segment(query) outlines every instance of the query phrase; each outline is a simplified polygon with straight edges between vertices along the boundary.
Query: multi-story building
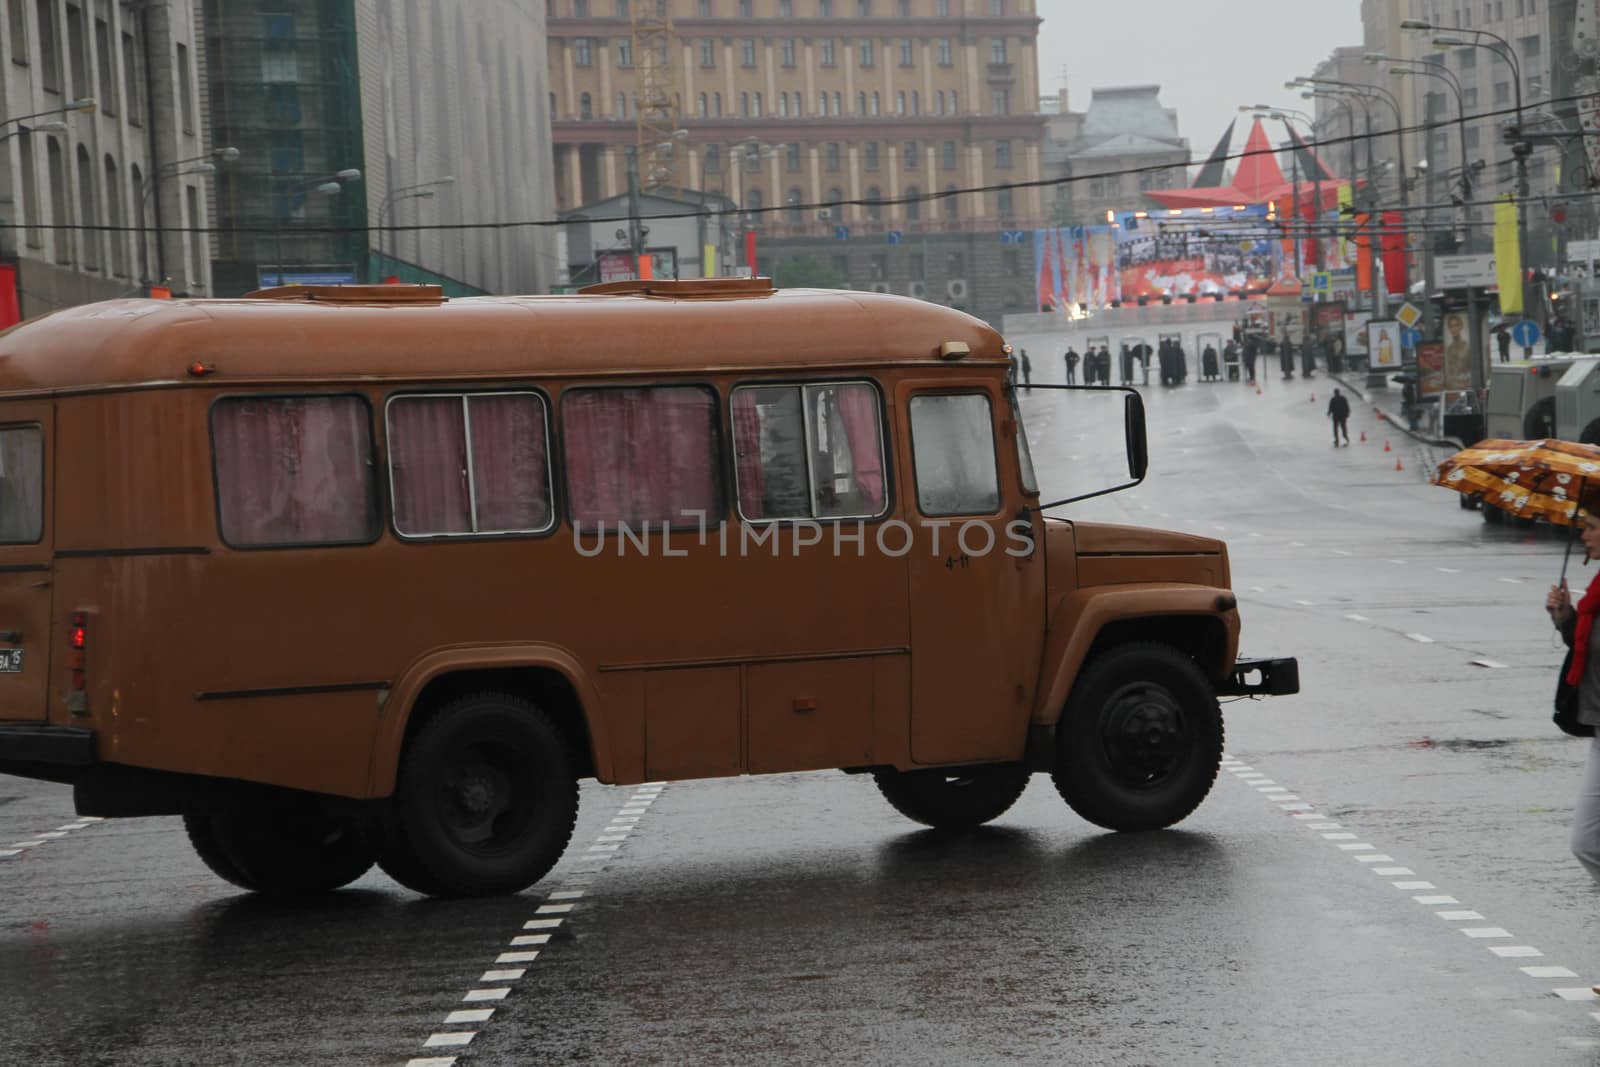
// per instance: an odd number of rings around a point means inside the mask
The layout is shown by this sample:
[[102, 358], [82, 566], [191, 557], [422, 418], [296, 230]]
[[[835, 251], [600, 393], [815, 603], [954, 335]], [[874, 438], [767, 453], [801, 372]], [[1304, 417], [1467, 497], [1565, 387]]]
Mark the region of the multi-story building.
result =
[[911, 293], [965, 308], [992, 320], [1030, 305], [1031, 250], [1016, 241], [1045, 220], [1044, 198], [1036, 187], [1008, 188], [1040, 178], [1044, 120], [1038, 113], [1036, 0], [663, 0], [671, 31], [648, 39], [659, 54], [637, 56], [633, 0], [551, 0], [550, 58], [558, 201], [565, 211], [627, 193], [630, 161], [639, 144], [640, 70], [648, 66], [655, 86], [667, 81], [681, 131], [668, 174], [644, 174], [644, 184], [679, 185], [731, 198], [761, 238], [760, 270], [767, 272], [786, 257], [805, 256], [830, 264], [850, 286]]
[[102, 0], [6, 0], [0, 26], [0, 52], [9, 57], [0, 87], [0, 214], [9, 224], [0, 234], [0, 285], [14, 286], [17, 306], [10, 307], [12, 292], [0, 292], [0, 309], [28, 316], [79, 303], [149, 292], [153, 285], [202, 296], [210, 292], [205, 177], [194, 165], [207, 162], [199, 90], [204, 65], [196, 34], [198, 0], [172, 0], [160, 5], [133, 5]]
[[1190, 143], [1179, 135], [1176, 111], [1161, 106], [1158, 85], [1092, 89], [1089, 109], [1081, 114], [1070, 111], [1065, 89], [1048, 119], [1049, 138], [1045, 151], [1045, 177], [1067, 179], [1056, 186], [1053, 202], [1054, 220], [1063, 225], [1104, 225], [1108, 213], [1158, 206], [1145, 195], [1153, 190], [1184, 188], [1191, 156]]
[[232, 294], [281, 280], [374, 281], [389, 277], [442, 284], [451, 293], [543, 291], [557, 274], [555, 231], [549, 228], [502, 224], [552, 220], [555, 214], [546, 95], [544, 4], [531, 0], [204, 0], [210, 68], [209, 107], [214, 145], [238, 150], [238, 160], [218, 166], [217, 285]]

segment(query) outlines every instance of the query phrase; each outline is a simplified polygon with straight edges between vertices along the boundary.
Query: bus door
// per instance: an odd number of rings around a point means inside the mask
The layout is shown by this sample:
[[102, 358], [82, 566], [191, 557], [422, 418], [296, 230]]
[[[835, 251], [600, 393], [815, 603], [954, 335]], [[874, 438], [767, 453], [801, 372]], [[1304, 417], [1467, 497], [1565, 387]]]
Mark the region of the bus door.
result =
[[990, 390], [988, 382], [955, 383], [944, 381], [903, 383], [898, 400], [909, 421], [908, 460], [903, 462], [907, 521], [913, 530], [909, 555], [912, 654], [911, 755], [917, 764], [970, 763], [1019, 758], [1024, 745], [1038, 658], [1026, 635], [1039, 633], [1043, 609], [1044, 555], [1042, 543], [1030, 552], [1010, 538], [1008, 530], [1018, 511], [1016, 492], [1007, 492], [1013, 462], [1001, 449], [1015, 449], [1014, 438], [1003, 431], [1014, 423], [1003, 398]]
[[52, 467], [53, 407], [49, 401], [0, 404], [0, 721], [44, 720], [48, 714], [49, 657], [52, 644], [52, 508], [46, 474]]

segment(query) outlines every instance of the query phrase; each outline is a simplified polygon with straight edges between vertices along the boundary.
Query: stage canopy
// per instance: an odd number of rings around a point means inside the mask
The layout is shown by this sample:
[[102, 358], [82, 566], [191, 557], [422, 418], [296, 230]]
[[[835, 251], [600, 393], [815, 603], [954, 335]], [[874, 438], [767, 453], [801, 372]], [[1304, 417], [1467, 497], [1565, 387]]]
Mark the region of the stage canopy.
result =
[[[1296, 194], [1296, 184], [1285, 176], [1259, 117], [1254, 122], [1231, 185], [1201, 184], [1220, 182], [1233, 128], [1228, 131], [1197, 179], [1195, 186], [1181, 190], [1151, 190], [1146, 195], [1168, 209], [1201, 207], [1262, 206], [1275, 202], [1286, 214]], [[1323, 210], [1337, 209], [1339, 187], [1350, 184], [1348, 179], [1337, 177], [1304, 140], [1290, 127], [1298, 177], [1298, 196], [1302, 205], [1311, 205], [1320, 198]]]

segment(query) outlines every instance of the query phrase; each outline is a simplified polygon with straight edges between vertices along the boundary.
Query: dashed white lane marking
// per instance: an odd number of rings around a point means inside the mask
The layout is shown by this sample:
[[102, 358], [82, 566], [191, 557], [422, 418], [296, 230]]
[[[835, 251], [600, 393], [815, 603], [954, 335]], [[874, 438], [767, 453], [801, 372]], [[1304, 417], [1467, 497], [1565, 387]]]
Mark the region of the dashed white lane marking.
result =
[[1488, 658], [1480, 658], [1471, 661], [1471, 665], [1477, 666], [1489, 669], [1508, 669], [1508, 665]]
[[1456, 568], [1442, 567], [1438, 567], [1434, 568], [1440, 573], [1449, 574], [1457, 574], [1461, 573], [1461, 570]]
[[1363, 615], [1355, 613], [1350, 613], [1345, 615], [1345, 618], [1350, 621], [1359, 622], [1366, 622], [1370, 621], [1369, 618]]
[[1353, 553], [1346, 550], [1335, 549], [1333, 551], [1336, 556], [1345, 557], [1352, 557]]
[[[1283, 810], [1302, 809], [1291, 814], [1302, 826], [1316, 831], [1319, 837], [1380, 876], [1390, 878], [1394, 889], [1415, 894], [1410, 899], [1421, 906], [1444, 908], [1433, 913], [1438, 919], [1455, 925], [1454, 929], [1470, 940], [1482, 943], [1499, 959], [1540, 959], [1545, 955], [1536, 945], [1515, 944], [1513, 934], [1503, 927], [1482, 924], [1486, 919], [1480, 912], [1463, 908], [1458, 898], [1441, 892], [1424, 892], [1439, 888], [1432, 882], [1420, 879], [1410, 867], [1377, 865], [1395, 863], [1393, 857], [1377, 852], [1377, 846], [1359, 839], [1362, 835], [1350, 830], [1308, 804], [1279, 804]], [[1283, 799], [1263, 773], [1235, 757], [1224, 754], [1221, 768], [1275, 801]], [[1577, 979], [1579, 974], [1566, 967], [1554, 964], [1520, 965], [1519, 972], [1533, 980]], [[1563, 1000], [1591, 1002], [1599, 998], [1591, 987], [1553, 987], [1550, 994]], [[1594, 1012], [1592, 1017], [1600, 1021], [1600, 1012]]]
[[[637, 788], [587, 853], [602, 852], [605, 856], [579, 855], [578, 860], [592, 865], [577, 867], [561, 888], [547, 894], [532, 918], [523, 922], [522, 931], [509, 939], [506, 949], [495, 955], [492, 968], [482, 973], [477, 986], [468, 990], [459, 1003], [475, 1006], [454, 1009], [445, 1016], [441, 1029], [430, 1034], [423, 1042], [424, 1049], [466, 1048], [493, 1018], [497, 1008], [480, 1006], [496, 1004], [509, 999], [514, 987], [540, 955], [540, 947], [548, 945], [554, 932], [564, 923], [587, 895], [588, 875], [601, 870], [635, 827], [640, 814], [660, 795], [663, 783], [648, 783]], [[405, 1067], [452, 1067], [459, 1061], [457, 1056], [427, 1056], [408, 1059]]]
[[1394, 565], [1408, 565], [1408, 561], [1401, 559], [1391, 559], [1387, 561]]
[[37, 831], [27, 839], [11, 843], [0, 849], [0, 859], [12, 858], [24, 855], [29, 851], [70, 836], [78, 831], [86, 829], [103, 820], [97, 817], [81, 817], [78, 821], [60, 826], [52, 830]]
[[1417, 633], [1407, 633], [1405, 636], [1409, 639], [1419, 643], [1428, 644], [1435, 643], [1434, 639], [1425, 634]]
[[1502, 577], [1497, 580], [1503, 583], [1514, 584], [1523, 584], [1524, 580], [1519, 578], [1506, 577]]
[[1306, 547], [1305, 543], [1297, 541], [1289, 541], [1289, 547], [1299, 548]]
[[1294, 601], [1294, 603], [1301, 606], [1316, 606], [1313, 601], [1302, 599], [1298, 599]]

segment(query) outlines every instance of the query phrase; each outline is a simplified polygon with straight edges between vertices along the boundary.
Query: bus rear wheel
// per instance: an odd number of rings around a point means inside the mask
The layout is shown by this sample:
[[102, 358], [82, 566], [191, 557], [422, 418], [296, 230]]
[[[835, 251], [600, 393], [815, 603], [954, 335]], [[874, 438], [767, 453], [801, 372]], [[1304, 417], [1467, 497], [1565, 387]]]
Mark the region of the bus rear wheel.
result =
[[267, 894], [284, 895], [312, 894], [336, 890], [360, 878], [374, 865], [375, 853], [364, 827], [356, 820], [328, 815], [307, 804], [246, 811], [227, 811], [183, 816], [186, 832], [199, 858], [219, 877], [242, 888]]
[[561, 729], [545, 711], [525, 699], [505, 693], [480, 693], [450, 701], [429, 718], [412, 738], [403, 757], [395, 793], [385, 820], [378, 863], [394, 880], [421, 893], [438, 896], [481, 896], [515, 893], [537, 882], [556, 864], [569, 840], [578, 814], [575, 758]]
[[997, 764], [962, 768], [922, 770], [905, 772], [888, 769], [876, 771], [873, 776], [881, 793], [897, 811], [911, 820], [939, 829], [969, 829], [991, 821], [1006, 812], [1021, 795], [1028, 783], [1029, 773], [1022, 764]]
[[1114, 648], [1091, 661], [1080, 676], [1057, 729], [1057, 760], [1053, 778], [1059, 794], [1079, 816], [1096, 825], [1116, 831], [1142, 831], [1166, 828], [1188, 816], [1208, 794], [1220, 766], [1224, 728], [1213, 687], [1195, 662], [1178, 648], [1158, 643], [1134, 643]]

